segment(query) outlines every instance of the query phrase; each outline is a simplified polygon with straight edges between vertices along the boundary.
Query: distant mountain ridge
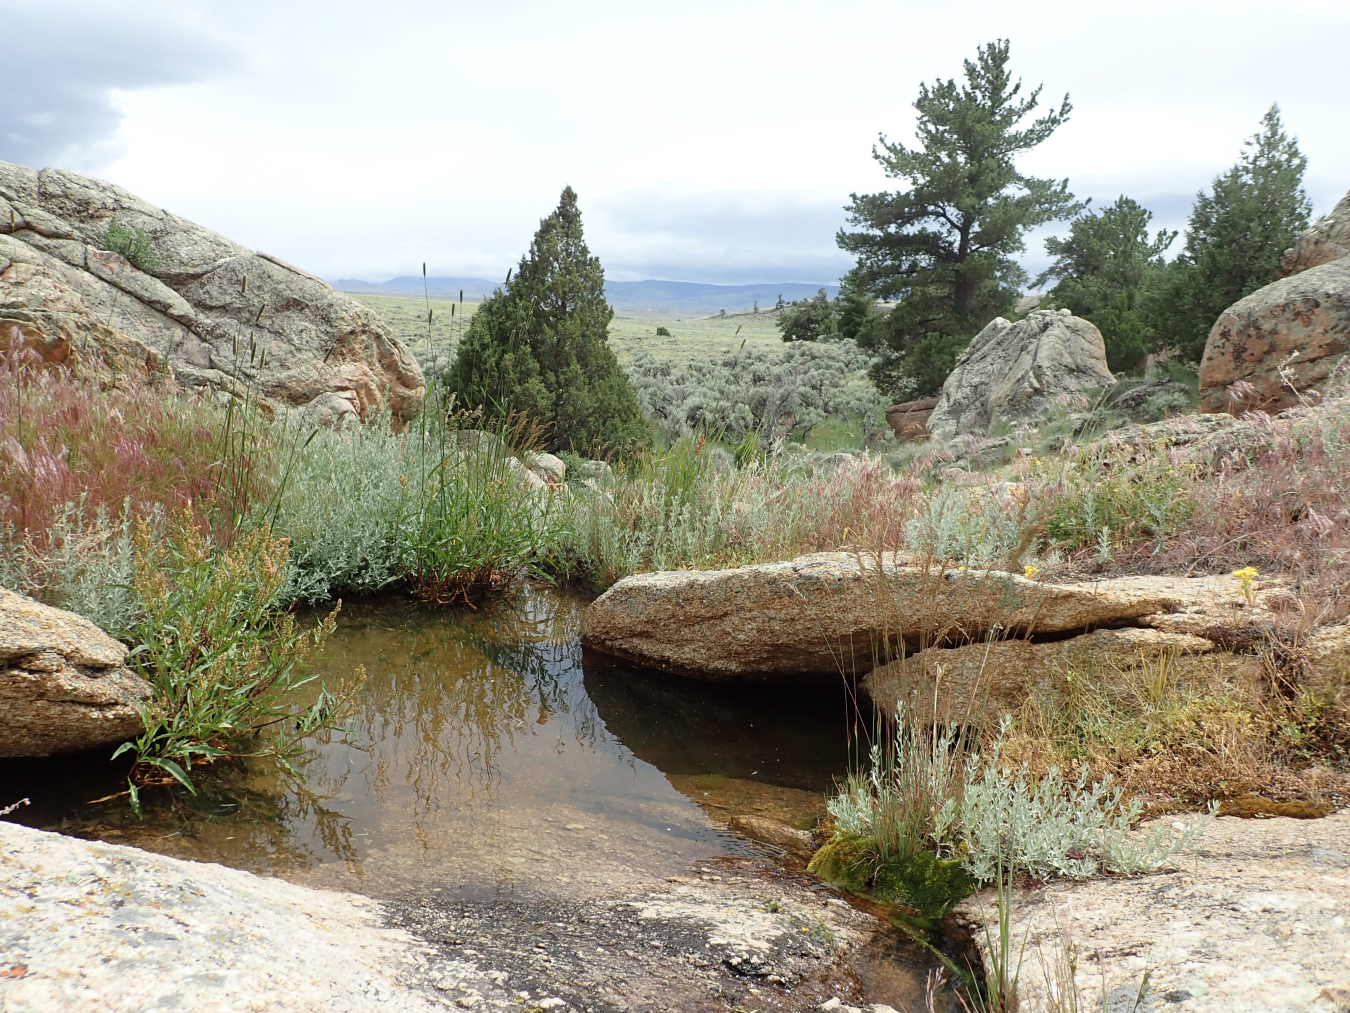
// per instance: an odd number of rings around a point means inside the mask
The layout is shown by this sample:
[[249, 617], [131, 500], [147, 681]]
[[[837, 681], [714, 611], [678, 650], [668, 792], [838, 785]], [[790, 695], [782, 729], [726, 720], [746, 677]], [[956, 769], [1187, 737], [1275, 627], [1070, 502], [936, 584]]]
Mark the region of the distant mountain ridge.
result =
[[[838, 294], [839, 285], [796, 283], [768, 283], [744, 285], [729, 285], [655, 280], [632, 282], [606, 281], [606, 296], [617, 311], [630, 313], [709, 315], [725, 310], [729, 313], [752, 309], [757, 303], [761, 310], [773, 308], [780, 296], [789, 302], [813, 296], [822, 288], [832, 297]], [[420, 296], [425, 292], [435, 299], [457, 299], [462, 291], [465, 299], [478, 302], [503, 283], [467, 278], [426, 278], [415, 275], [377, 283], [341, 278], [333, 284], [338, 290], [352, 294]]]

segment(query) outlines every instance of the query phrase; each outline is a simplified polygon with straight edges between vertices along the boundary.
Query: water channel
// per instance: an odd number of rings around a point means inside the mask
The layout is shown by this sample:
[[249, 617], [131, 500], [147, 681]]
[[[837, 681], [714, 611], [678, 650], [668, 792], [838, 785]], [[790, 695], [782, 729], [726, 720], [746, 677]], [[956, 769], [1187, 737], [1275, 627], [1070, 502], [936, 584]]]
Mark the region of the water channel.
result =
[[[700, 859], [730, 854], [771, 857], [771, 851], [726, 829], [732, 814], [753, 814], [809, 829], [822, 811], [825, 792], [849, 764], [850, 726], [860, 718], [845, 685], [721, 685], [647, 671], [583, 651], [578, 638], [585, 597], [547, 587], [528, 587], [475, 608], [429, 610], [396, 598], [347, 605], [318, 665], [324, 676], [341, 680], [362, 665], [368, 674], [343, 733], [314, 742], [294, 778], [272, 761], [251, 760], [199, 777], [200, 793], [149, 791], [139, 821], [123, 796], [126, 768], [86, 756], [0, 763], [5, 795], [28, 795], [33, 804], [9, 817], [47, 830], [131, 845], [181, 858], [215, 862], [316, 887], [350, 890], [379, 898], [584, 899], [655, 887]], [[923, 979], [912, 955], [898, 955], [907, 993]]]
[[727, 817], [737, 812], [767, 816], [805, 828], [812, 824], [833, 777], [846, 770], [848, 708], [844, 686], [724, 686], [647, 672], [581, 651], [578, 634], [584, 597], [536, 586], [474, 609], [428, 610], [397, 600], [348, 605], [318, 667], [338, 679], [363, 666], [369, 675], [343, 734], [315, 743], [295, 780], [271, 762], [256, 761], [205, 778], [197, 798], [179, 791], [148, 796], [144, 821], [134, 819], [124, 797], [90, 804], [122, 788], [123, 769], [82, 758], [4, 763], [4, 779], [31, 797], [34, 805], [14, 815], [30, 825], [282, 877], [305, 884], [394, 897], [434, 890], [482, 899], [505, 895], [580, 896], [661, 879], [706, 856], [756, 852], [758, 847], [724, 830]]

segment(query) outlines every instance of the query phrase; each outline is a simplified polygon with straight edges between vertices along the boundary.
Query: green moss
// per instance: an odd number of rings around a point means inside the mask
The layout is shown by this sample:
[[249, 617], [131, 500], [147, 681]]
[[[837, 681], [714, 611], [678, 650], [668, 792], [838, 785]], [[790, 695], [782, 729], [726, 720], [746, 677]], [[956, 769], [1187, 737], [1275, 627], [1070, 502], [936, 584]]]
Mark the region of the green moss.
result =
[[873, 895], [885, 903], [902, 904], [916, 909], [927, 917], [942, 918], [957, 901], [973, 892], [976, 886], [975, 880], [959, 861], [941, 859], [926, 851], [920, 851], [910, 858], [891, 858], [878, 868], [874, 876]]
[[856, 837], [840, 837], [822, 847], [811, 860], [809, 871], [830, 884], [859, 896], [917, 912], [924, 921], [942, 918], [957, 901], [973, 892], [976, 886], [974, 879], [957, 860], [943, 860], [924, 850], [911, 857], [895, 857], [882, 861], [878, 860], [868, 839]]

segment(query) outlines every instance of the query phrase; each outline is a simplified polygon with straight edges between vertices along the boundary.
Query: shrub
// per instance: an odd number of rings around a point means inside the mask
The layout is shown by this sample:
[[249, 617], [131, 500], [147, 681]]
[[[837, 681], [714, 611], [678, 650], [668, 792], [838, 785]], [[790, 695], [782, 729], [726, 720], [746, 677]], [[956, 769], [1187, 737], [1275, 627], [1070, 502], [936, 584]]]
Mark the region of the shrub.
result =
[[107, 249], [121, 255], [140, 270], [149, 273], [155, 272], [160, 265], [160, 260], [154, 253], [150, 237], [144, 230], [127, 226], [115, 218], [109, 224], [107, 232]]
[[175, 781], [192, 791], [191, 767], [231, 756], [272, 756], [290, 772], [302, 738], [337, 725], [353, 686], [334, 694], [324, 687], [308, 708], [297, 702], [297, 694], [316, 677], [303, 674], [302, 664], [334, 628], [337, 610], [311, 631], [299, 631], [290, 615], [281, 612], [281, 594], [286, 579], [287, 549], [265, 526], [247, 533], [226, 549], [215, 549], [184, 514], [173, 521], [164, 538], [141, 524], [135, 539], [134, 587], [138, 612], [129, 627], [115, 632], [138, 645], [127, 660], [154, 688], [153, 702], [141, 710], [146, 728], [140, 737], [119, 747], [113, 757], [129, 751], [135, 759], [129, 788], [133, 806], [139, 810], [139, 785]]
[[671, 333], [669, 329], [662, 325], [657, 327], [654, 334], [659, 337], [672, 337]]
[[643, 410], [653, 420], [660, 436], [669, 443], [699, 431], [718, 434], [720, 438], [736, 444], [755, 431], [768, 442], [781, 441], [791, 435], [802, 436], [828, 419], [862, 419], [869, 428], [881, 426], [884, 402], [866, 374], [871, 361], [851, 340], [827, 343], [796, 342], [780, 352], [754, 348], [737, 349], [712, 359], [680, 363], [658, 360], [644, 352], [635, 357], [629, 371]]

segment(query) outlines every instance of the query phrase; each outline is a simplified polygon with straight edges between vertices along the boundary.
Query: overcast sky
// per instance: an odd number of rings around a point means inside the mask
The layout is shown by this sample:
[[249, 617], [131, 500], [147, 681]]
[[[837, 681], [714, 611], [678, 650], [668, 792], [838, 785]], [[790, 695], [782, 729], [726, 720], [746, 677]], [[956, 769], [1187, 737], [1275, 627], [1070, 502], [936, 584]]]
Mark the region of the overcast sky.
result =
[[[919, 82], [955, 76], [980, 43], [1010, 37], [1013, 71], [1053, 103], [1068, 91], [1075, 107], [1070, 122], [1022, 163], [1025, 172], [1068, 177], [1075, 193], [1105, 203], [1126, 192], [1155, 211], [1157, 225], [1181, 227], [1196, 191], [1231, 164], [1273, 100], [1311, 162], [1306, 187], [1322, 214], [1350, 187], [1350, 104], [1343, 76], [1350, 7], [1348, 0], [1057, 2], [790, 2], [486, 2], [210, 0], [0, 0], [6, 38], [4, 102], [0, 104], [0, 160], [89, 171], [243, 243], [324, 275], [375, 280], [418, 273], [496, 278], [517, 260], [565, 183], [578, 190], [591, 246], [613, 279], [659, 278], [711, 282], [834, 281], [850, 264], [833, 243], [849, 194], [889, 188], [870, 151], [878, 132], [909, 140]], [[1030, 243], [1025, 261], [1033, 271], [1046, 262], [1039, 238]]]

